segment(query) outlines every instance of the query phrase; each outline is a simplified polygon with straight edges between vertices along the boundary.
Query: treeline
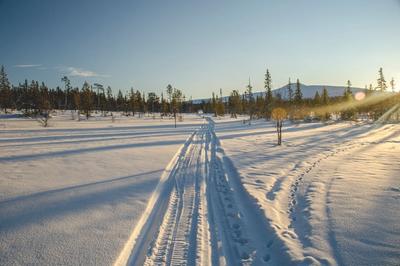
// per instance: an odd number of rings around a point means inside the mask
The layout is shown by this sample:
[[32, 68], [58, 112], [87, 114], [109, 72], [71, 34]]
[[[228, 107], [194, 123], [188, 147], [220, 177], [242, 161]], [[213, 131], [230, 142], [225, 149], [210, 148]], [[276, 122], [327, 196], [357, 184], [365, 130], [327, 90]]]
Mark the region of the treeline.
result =
[[16, 86], [11, 85], [7, 77], [4, 67], [2, 66], [0, 70], [0, 107], [6, 112], [9, 110], [18, 110], [22, 111], [27, 115], [41, 115], [46, 114], [51, 110], [57, 109], [62, 110], [76, 110], [83, 114], [88, 118], [93, 111], [101, 112], [105, 116], [109, 115], [113, 112], [121, 112], [126, 115], [142, 115], [146, 113], [161, 113], [162, 116], [191, 111], [189, 102], [185, 98], [181, 90], [174, 88], [169, 84], [164, 92], [160, 96], [153, 92], [145, 93], [138, 90], [131, 89], [125, 95], [120, 89], [115, 96], [111, 87], [104, 88], [102, 84], [95, 83], [91, 86], [88, 82], [84, 82], [82, 88], [72, 87], [69, 78], [65, 76], [61, 80], [64, 84], [63, 88], [59, 87], [53, 88], [48, 88], [45, 83], [36, 81], [29, 82], [26, 80]]
[[[333, 117], [345, 120], [351, 120], [362, 118], [376, 120], [396, 105], [400, 105], [400, 93], [395, 93], [395, 83], [393, 78], [390, 82], [390, 91], [384, 76], [382, 68], [380, 68], [378, 73], [377, 86], [370, 85], [366, 85], [364, 90], [353, 94], [351, 81], [349, 79], [343, 89], [343, 95], [330, 97], [327, 88], [322, 88], [322, 93], [316, 92], [313, 98], [304, 98], [299, 79], [294, 83], [289, 80], [286, 89], [286, 93], [287, 97], [283, 98], [279, 93], [274, 94], [272, 90], [272, 79], [269, 70], [266, 71], [264, 82], [264, 93], [259, 93], [255, 96], [253, 92], [253, 88], [249, 82], [244, 93], [240, 94], [238, 90], [233, 90], [228, 97], [223, 97], [221, 89], [219, 95], [213, 93], [210, 101], [203, 101], [199, 104], [195, 105], [194, 110], [201, 109], [208, 113], [212, 113], [216, 116], [222, 116], [229, 113], [231, 117], [236, 118], [238, 114], [245, 114], [250, 116], [250, 120], [255, 119], [264, 118], [270, 120], [274, 109], [278, 108], [282, 108], [286, 111], [288, 120], [328, 120]], [[399, 109], [397, 106], [397, 111], [395, 119], [399, 121]]]
[[326, 88], [322, 88], [322, 93], [316, 92], [314, 98], [304, 98], [299, 79], [294, 83], [289, 80], [286, 89], [286, 97], [272, 92], [272, 78], [268, 69], [264, 78], [264, 93], [254, 95], [252, 86], [249, 82], [243, 94], [236, 90], [232, 90], [227, 98], [222, 96], [222, 90], [217, 94], [213, 93], [210, 99], [194, 103], [191, 99], [187, 100], [181, 90], [168, 85], [160, 96], [153, 92], [146, 93], [132, 89], [124, 93], [120, 89], [115, 96], [111, 87], [105, 87], [99, 83], [90, 84], [85, 81], [81, 88], [71, 86], [69, 78], [65, 76], [61, 79], [63, 87], [48, 88], [45, 83], [36, 81], [25, 81], [15, 86], [9, 82], [3, 65], [0, 70], [0, 107], [6, 112], [10, 110], [19, 110], [30, 116], [41, 116], [48, 117], [51, 110], [75, 110], [89, 118], [93, 111], [100, 112], [105, 116], [110, 115], [114, 112], [120, 112], [126, 115], [136, 115], [141, 116], [147, 113], [158, 113], [162, 116], [174, 116], [178, 113], [184, 113], [197, 112], [201, 110], [205, 113], [212, 113], [216, 116], [222, 116], [229, 113], [232, 118], [244, 114], [249, 115], [250, 120], [263, 118], [270, 120], [274, 109], [283, 108], [287, 114], [287, 118], [293, 120], [305, 120], [310, 119], [327, 120], [333, 117], [345, 120], [350, 120], [359, 118], [378, 119], [389, 110], [400, 103], [399, 94], [394, 92], [395, 84], [393, 78], [388, 86], [381, 67], [375, 88], [371, 83], [361, 94], [352, 92], [352, 85], [349, 80], [344, 87], [343, 97], [331, 97]]

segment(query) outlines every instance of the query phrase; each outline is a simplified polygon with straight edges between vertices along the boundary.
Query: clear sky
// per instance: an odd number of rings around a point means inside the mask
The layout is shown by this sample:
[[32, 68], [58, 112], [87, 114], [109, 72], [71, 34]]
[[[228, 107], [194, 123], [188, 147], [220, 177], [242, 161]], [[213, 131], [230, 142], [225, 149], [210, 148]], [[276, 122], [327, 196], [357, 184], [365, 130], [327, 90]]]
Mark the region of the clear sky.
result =
[[376, 82], [378, 68], [382, 66], [388, 82], [393, 76], [400, 85], [400, 0], [296, 0], [224, 1], [214, 0], [192, 1], [155, 1], [67, 0], [63, 1], [47, 0], [0, 0], [0, 64], [4, 65], [12, 82], [16, 84], [26, 78], [44, 81], [51, 87], [62, 85], [60, 80], [63, 75], [69, 75], [74, 86], [81, 86], [84, 80], [110, 85], [114, 90], [119, 89], [125, 90], [131, 87], [145, 91], [161, 92], [169, 83], [195, 98], [210, 96], [211, 92], [222, 88], [225, 93], [234, 88], [243, 91], [250, 77], [256, 90], [262, 90], [265, 70], [270, 69], [275, 88], [286, 84], [289, 77], [293, 80], [299, 78], [302, 83], [309, 84], [344, 85], [349, 78], [355, 87]]

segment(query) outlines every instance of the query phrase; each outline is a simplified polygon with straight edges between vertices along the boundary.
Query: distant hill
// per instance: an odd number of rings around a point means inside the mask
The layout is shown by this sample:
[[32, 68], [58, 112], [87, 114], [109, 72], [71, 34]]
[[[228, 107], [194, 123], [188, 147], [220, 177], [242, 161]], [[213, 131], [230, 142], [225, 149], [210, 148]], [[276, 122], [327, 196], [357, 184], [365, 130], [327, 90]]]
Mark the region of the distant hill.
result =
[[[328, 94], [330, 97], [341, 96], [343, 95], [345, 87], [343, 86], [338, 86], [316, 85], [310, 85], [300, 84], [301, 89], [303, 96], [303, 98], [312, 98], [314, 97], [316, 92], [318, 91], [321, 96], [324, 87], [328, 90]], [[287, 92], [288, 86], [286, 85], [282, 87], [274, 90], [273, 91], [274, 95], [280, 94], [284, 100], [287, 98]], [[364, 89], [362, 88], [352, 88], [352, 90], [353, 94], [360, 91], [364, 91]], [[295, 91], [296, 87], [296, 83], [292, 83], [294, 84], [291, 84], [292, 90]], [[265, 94], [262, 92], [258, 93], [256, 94], [258, 95]]]
[[[328, 94], [330, 97], [341, 96], [343, 95], [345, 87], [343, 86], [338, 86], [318, 85], [310, 85], [300, 84], [301, 90], [304, 98], [313, 98], [317, 90], [321, 96], [324, 86], [328, 90]], [[274, 97], [279, 93], [283, 99], [287, 99], [287, 94], [288, 84], [279, 88], [273, 90]], [[201, 101], [206, 101], [206, 102], [210, 100], [210, 98], [206, 98], [204, 99], [198, 99], [192, 101], [196, 104], [203, 102]], [[264, 96], [266, 92], [253, 92], [254, 97], [260, 96]], [[352, 88], [353, 94], [360, 91], [364, 91], [364, 88]], [[296, 88], [296, 84], [292, 82], [291, 86], [294, 93]], [[223, 99], [226, 102], [229, 96], [224, 96]]]

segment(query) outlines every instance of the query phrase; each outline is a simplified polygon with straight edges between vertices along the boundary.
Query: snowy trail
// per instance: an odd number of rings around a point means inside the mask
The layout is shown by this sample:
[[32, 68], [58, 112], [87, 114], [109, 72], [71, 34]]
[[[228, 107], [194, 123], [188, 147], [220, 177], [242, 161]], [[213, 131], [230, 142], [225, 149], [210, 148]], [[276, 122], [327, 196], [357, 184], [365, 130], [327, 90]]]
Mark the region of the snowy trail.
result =
[[[241, 205], [248, 206], [243, 213], [245, 218], [251, 216], [247, 210], [260, 210], [262, 218], [256, 218], [268, 233], [264, 234], [263, 241], [269, 244], [266, 250], [261, 245], [257, 246], [258, 255], [264, 253], [269, 265], [347, 265], [350, 260], [354, 266], [356, 261], [363, 261], [365, 266], [368, 261], [385, 262], [390, 261], [389, 266], [393, 264], [393, 255], [398, 250], [391, 244], [384, 244], [385, 239], [390, 239], [390, 243], [397, 242], [393, 239], [397, 234], [398, 230], [393, 217], [399, 217], [395, 202], [398, 201], [398, 166], [396, 162], [400, 133], [398, 125], [379, 125], [338, 123], [329, 125], [316, 124], [288, 125], [285, 132], [285, 143], [281, 148], [273, 144], [276, 136], [273, 125], [263, 122], [257, 122], [251, 127], [242, 125], [238, 122], [220, 121], [216, 126], [216, 132], [221, 140], [225, 150], [219, 151], [226, 165], [231, 163], [232, 167], [226, 167], [230, 177], [239, 176], [230, 180], [231, 185], [235, 190], [235, 196], [239, 195]], [[363, 211], [370, 208], [377, 209], [373, 212]], [[378, 211], [385, 214], [380, 216], [374, 216]], [[381, 220], [385, 220], [387, 225], [383, 228]], [[362, 256], [357, 255], [358, 250], [364, 252]], [[357, 220], [359, 224], [352, 224], [352, 219]], [[380, 207], [393, 204], [391, 208]], [[252, 235], [253, 242], [259, 242]], [[366, 190], [360, 190], [361, 184]], [[230, 157], [224, 157], [225, 152]], [[351, 244], [353, 249], [347, 249]], [[373, 265], [387, 265], [376, 263]], [[255, 218], [257, 213], [253, 211]]]
[[234, 193], [238, 189], [232, 180], [238, 177], [231, 175], [230, 165], [225, 164], [223, 151], [214, 132], [214, 127], [212, 119], [207, 119], [206, 123], [193, 133], [179, 153], [179, 158], [175, 160], [158, 199], [141, 232], [126, 261], [120, 260], [114, 264], [119, 265], [129, 264], [134, 265], [239, 265], [266, 264], [269, 260], [267, 243], [261, 239], [269, 232], [265, 232], [265, 226], [260, 222], [261, 216], [255, 219], [254, 215], [258, 216], [258, 213], [249, 214], [249, 207], [240, 202], [250, 202], [242, 198], [243, 193]]

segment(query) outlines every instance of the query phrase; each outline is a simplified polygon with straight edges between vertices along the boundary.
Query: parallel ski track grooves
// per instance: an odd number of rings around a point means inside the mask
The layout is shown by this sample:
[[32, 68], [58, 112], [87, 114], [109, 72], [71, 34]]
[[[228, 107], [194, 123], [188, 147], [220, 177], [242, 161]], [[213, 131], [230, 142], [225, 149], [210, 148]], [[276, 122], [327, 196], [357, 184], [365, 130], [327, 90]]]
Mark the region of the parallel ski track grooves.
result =
[[[165, 206], [163, 211], [156, 217], [160, 222], [150, 237], [153, 240], [144, 245], [136, 247], [139, 254], [147, 253], [143, 265], [249, 265], [260, 262], [259, 255], [255, 256], [258, 251], [264, 253], [258, 242], [253, 242], [254, 230], [250, 230], [251, 219], [243, 217], [248, 211], [243, 210], [243, 206], [232, 187], [229, 174], [225, 169], [224, 163], [221, 158], [219, 142], [214, 132], [214, 122], [208, 118], [206, 123], [194, 132], [176, 163], [169, 178], [174, 186], [169, 189], [169, 194], [164, 197]], [[141, 265], [143, 261], [130, 261], [135, 265]]]
[[[203, 140], [204, 134], [206, 127], [203, 127], [196, 132], [185, 154], [176, 169], [176, 175], [174, 176], [175, 186], [171, 195], [169, 205], [164, 217], [163, 221], [155, 241], [155, 243], [145, 261], [145, 265], [187, 265], [199, 264], [196, 262], [197, 252], [197, 237], [200, 200], [200, 180], [203, 176], [200, 167], [204, 166], [201, 164]], [[200, 244], [204, 242], [201, 238]]]

